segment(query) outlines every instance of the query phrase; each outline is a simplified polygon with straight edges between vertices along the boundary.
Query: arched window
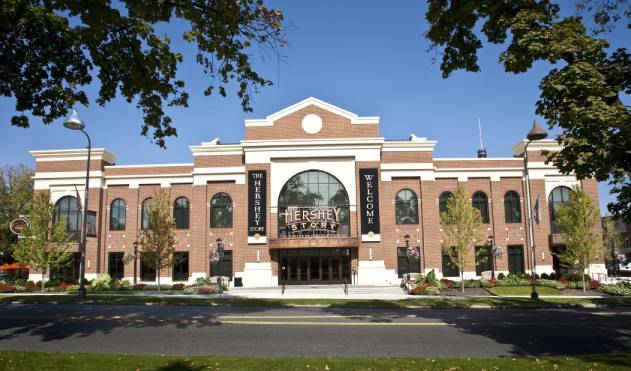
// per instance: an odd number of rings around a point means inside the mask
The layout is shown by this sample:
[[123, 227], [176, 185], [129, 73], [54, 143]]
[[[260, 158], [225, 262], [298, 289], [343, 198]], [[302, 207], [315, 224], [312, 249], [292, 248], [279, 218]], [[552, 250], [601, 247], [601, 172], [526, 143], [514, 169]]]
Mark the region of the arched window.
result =
[[473, 194], [472, 201], [473, 206], [479, 210], [481, 215], [482, 223], [489, 224], [488, 198], [485, 193], [481, 191], [478, 191]]
[[442, 214], [447, 212], [448, 206], [448, 201], [450, 197], [453, 197], [453, 194], [449, 191], [444, 191], [439, 197], [439, 214]]
[[81, 217], [80, 216], [79, 207], [77, 198], [72, 196], [65, 196], [58, 200], [55, 206], [55, 212], [53, 220], [55, 224], [59, 223], [63, 220], [66, 224], [66, 230], [69, 232], [78, 233], [80, 230], [80, 225], [79, 227]]
[[416, 194], [412, 190], [408, 189], [403, 189], [398, 192], [395, 198], [395, 218], [396, 224], [418, 224], [418, 200]]
[[558, 232], [558, 227], [556, 227], [555, 218], [556, 220], [556, 214], [560, 206], [566, 204], [569, 200], [571, 192], [572, 192], [570, 188], [563, 186], [559, 186], [554, 188], [550, 194], [549, 197], [550, 221], [551, 221], [552, 231], [556, 233]]
[[110, 230], [125, 230], [126, 226], [126, 202], [122, 199], [116, 199], [111, 203], [110, 210]]
[[142, 202], [141, 219], [141, 229], [144, 230], [148, 229], [150, 227], [149, 222], [149, 214], [150, 210], [153, 206], [154, 202], [152, 198], [147, 198]]
[[505, 223], [521, 223], [521, 214], [520, 199], [518, 193], [514, 191], [508, 191], [505, 195], [504, 199], [505, 213]]
[[232, 201], [228, 194], [222, 192], [216, 194], [212, 197], [211, 204], [211, 223], [210, 227], [215, 228], [231, 228], [233, 223], [233, 210]]
[[178, 197], [174, 203], [173, 216], [175, 220], [176, 229], [189, 229], [190, 209], [190, 205], [188, 199], [185, 197]]
[[345, 188], [341, 182], [334, 176], [325, 172], [317, 170], [308, 170], [295, 175], [287, 181], [281, 190], [278, 200], [278, 234], [281, 238], [325, 235], [344, 236], [350, 235], [350, 218], [349, 199]]

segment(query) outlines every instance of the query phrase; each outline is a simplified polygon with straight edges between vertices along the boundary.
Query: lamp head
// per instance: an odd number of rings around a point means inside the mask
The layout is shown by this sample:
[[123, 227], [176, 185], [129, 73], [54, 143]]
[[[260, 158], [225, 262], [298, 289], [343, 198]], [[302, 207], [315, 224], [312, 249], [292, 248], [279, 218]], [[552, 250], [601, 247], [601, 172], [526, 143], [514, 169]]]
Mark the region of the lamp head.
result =
[[85, 128], [85, 124], [83, 122], [79, 117], [78, 113], [74, 108], [69, 118], [65, 121], [63, 125], [67, 128], [73, 130], [81, 130]]
[[545, 139], [547, 136], [547, 132], [540, 127], [536, 120], [534, 121], [533, 122], [533, 126], [527, 136], [527, 139], [531, 141]]

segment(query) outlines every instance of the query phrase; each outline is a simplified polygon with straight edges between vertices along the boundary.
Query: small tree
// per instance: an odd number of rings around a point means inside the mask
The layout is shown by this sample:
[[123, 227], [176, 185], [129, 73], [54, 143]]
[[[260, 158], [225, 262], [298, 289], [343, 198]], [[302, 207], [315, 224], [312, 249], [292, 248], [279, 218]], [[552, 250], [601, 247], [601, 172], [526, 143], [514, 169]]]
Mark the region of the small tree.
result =
[[444, 237], [442, 247], [443, 252], [449, 259], [451, 263], [459, 269], [461, 278], [461, 291], [464, 292], [464, 269], [470, 265], [470, 253], [476, 243], [485, 239], [485, 234], [482, 228], [481, 215], [479, 210], [473, 207], [470, 199], [464, 190], [459, 187], [454, 195], [448, 199], [447, 206], [447, 211], [441, 214], [441, 222]]
[[562, 263], [570, 267], [579, 268], [581, 273], [584, 291], [586, 290], [585, 281], [585, 268], [591, 274], [589, 264], [597, 258], [602, 256], [604, 251], [602, 244], [602, 240], [598, 226], [600, 222], [599, 212], [591, 198], [582, 190], [577, 187], [571, 194], [567, 204], [560, 206], [557, 212], [557, 216], [555, 222], [559, 229], [566, 248], [556, 254]]
[[139, 242], [143, 256], [147, 258], [150, 264], [156, 269], [158, 282], [158, 291], [160, 291], [160, 280], [161, 270], [172, 265], [176, 241], [175, 234], [175, 223], [172, 216], [170, 196], [167, 191], [162, 190], [156, 193], [153, 203], [149, 207], [147, 214], [148, 219], [148, 227], [142, 231]]
[[14, 252], [14, 257], [19, 264], [28, 265], [33, 269], [42, 272], [41, 289], [45, 289], [44, 277], [51, 269], [68, 264], [70, 259], [71, 254], [68, 250], [70, 245], [73, 241], [73, 235], [66, 230], [66, 221], [62, 219], [57, 223], [53, 223], [55, 208], [50, 202], [48, 194], [39, 194], [33, 200], [29, 216], [29, 224], [23, 231]]

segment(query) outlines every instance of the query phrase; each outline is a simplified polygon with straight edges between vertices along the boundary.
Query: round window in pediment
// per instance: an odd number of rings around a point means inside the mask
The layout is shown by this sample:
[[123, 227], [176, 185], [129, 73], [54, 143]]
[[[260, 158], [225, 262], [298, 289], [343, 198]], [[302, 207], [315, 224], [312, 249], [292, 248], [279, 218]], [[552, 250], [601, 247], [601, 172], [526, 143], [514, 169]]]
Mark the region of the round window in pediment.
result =
[[309, 134], [315, 134], [319, 132], [321, 130], [322, 126], [322, 121], [321, 117], [315, 114], [309, 114], [305, 116], [304, 117], [302, 121], [302, 127], [305, 132]]

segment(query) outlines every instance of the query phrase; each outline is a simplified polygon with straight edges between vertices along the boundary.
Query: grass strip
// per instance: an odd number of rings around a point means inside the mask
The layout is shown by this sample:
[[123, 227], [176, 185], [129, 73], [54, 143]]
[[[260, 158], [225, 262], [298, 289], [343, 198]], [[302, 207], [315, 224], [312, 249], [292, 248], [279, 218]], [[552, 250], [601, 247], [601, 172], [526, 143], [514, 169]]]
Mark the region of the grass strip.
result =
[[215, 306], [262, 307], [285, 307], [299, 305], [329, 306], [336, 308], [401, 308], [412, 307], [441, 309], [446, 308], [469, 308], [473, 306], [488, 306], [498, 308], [537, 308], [578, 307], [586, 305], [592, 305], [609, 307], [624, 306], [631, 306], [631, 297], [615, 297], [595, 299], [557, 298], [534, 301], [528, 298], [508, 298], [498, 297], [453, 299], [435, 298], [395, 300], [328, 299], [264, 299], [242, 298], [197, 298], [175, 297], [129, 296], [111, 296], [101, 295], [89, 296], [85, 299], [72, 295], [17, 295], [0, 297], [0, 303], [49, 304], [107, 304], [150, 305], [182, 305]]
[[191, 371], [214, 370], [331, 370], [504, 370], [624, 370], [631, 367], [631, 353], [603, 354], [580, 356], [538, 357], [464, 358], [460, 359], [430, 358], [305, 358], [298, 357], [280, 358], [228, 357], [224, 356], [182, 357], [155, 355], [134, 355], [78, 353], [53, 353], [10, 351], [0, 351], [0, 370], [61, 370], [102, 371], [136, 370], [140, 371], [163, 370], [178, 370]]
[[[522, 295], [530, 295], [532, 289], [531, 286], [497, 286], [492, 288], [486, 289], [490, 292], [495, 295], [501, 296]], [[537, 291], [539, 295], [563, 295], [562, 291], [553, 287], [537, 286]]]

